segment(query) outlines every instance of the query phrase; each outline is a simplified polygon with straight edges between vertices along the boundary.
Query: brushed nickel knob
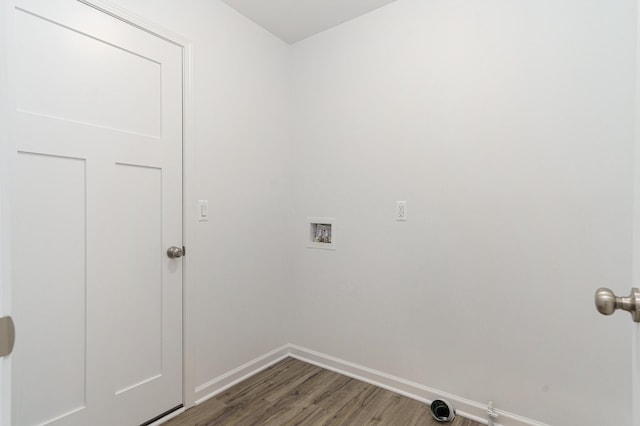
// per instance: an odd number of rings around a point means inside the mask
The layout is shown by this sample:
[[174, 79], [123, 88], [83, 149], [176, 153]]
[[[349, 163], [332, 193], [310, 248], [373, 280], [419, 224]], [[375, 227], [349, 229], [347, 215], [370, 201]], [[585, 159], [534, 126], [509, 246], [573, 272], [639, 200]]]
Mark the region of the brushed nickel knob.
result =
[[599, 288], [596, 292], [595, 297], [595, 301], [596, 307], [599, 312], [604, 315], [610, 315], [614, 313], [616, 309], [616, 300], [617, 298], [613, 292], [613, 291], [607, 288]]
[[15, 340], [15, 327], [12, 318], [8, 316], [0, 318], [0, 357], [8, 356], [12, 351], [14, 346]]
[[598, 311], [604, 315], [611, 315], [617, 310], [624, 310], [630, 312], [631, 315], [634, 322], [640, 322], [640, 291], [636, 288], [631, 288], [631, 294], [627, 297], [619, 297], [614, 294], [613, 291], [607, 288], [599, 288], [595, 294], [595, 304]]
[[167, 256], [170, 258], [179, 258], [183, 256], [184, 252], [183, 248], [175, 246], [172, 246], [168, 248], [167, 252]]

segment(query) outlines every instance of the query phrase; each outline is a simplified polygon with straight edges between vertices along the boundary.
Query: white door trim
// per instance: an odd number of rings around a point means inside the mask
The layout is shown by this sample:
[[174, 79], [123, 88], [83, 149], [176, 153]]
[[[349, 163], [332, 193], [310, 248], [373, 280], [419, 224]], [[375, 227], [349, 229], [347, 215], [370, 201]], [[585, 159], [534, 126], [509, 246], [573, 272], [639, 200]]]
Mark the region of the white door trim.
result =
[[[13, 24], [9, 18], [11, 6], [10, 2], [0, 1], [0, 8], [0, 66], [0, 91], [7, 95], [0, 97], [0, 316], [11, 315], [10, 297], [10, 287], [11, 270], [9, 209], [10, 205], [9, 194], [11, 172], [9, 159], [11, 150], [9, 124], [7, 120], [9, 116], [9, 110], [13, 97], [13, 91], [8, 82], [8, 61], [11, 30]], [[0, 425], [10, 426], [11, 412], [11, 357], [0, 358]]]
[[[192, 118], [193, 106], [193, 89], [192, 42], [184, 37], [117, 6], [101, 0], [76, 0], [122, 21], [155, 35], [181, 47], [183, 60], [183, 189], [183, 244], [188, 248], [195, 232], [194, 223], [188, 219], [196, 216], [196, 210], [191, 200], [196, 200], [191, 190], [194, 180], [195, 149], [192, 140], [194, 132]], [[10, 12], [14, 5], [12, 1], [0, 0], [0, 64], [0, 88], [2, 92], [9, 95], [0, 98], [0, 316], [10, 314], [11, 274], [10, 269], [11, 225], [9, 219], [11, 172], [7, 159], [12, 145], [8, 136], [10, 125], [7, 121], [13, 96], [7, 80], [7, 59], [13, 32]], [[183, 259], [183, 402], [186, 408], [194, 405], [194, 374], [192, 350], [190, 307], [193, 306], [188, 285], [190, 274], [190, 266], [189, 255]], [[0, 426], [9, 426], [11, 417], [11, 396], [10, 357], [0, 359]]]
[[[633, 223], [632, 272], [632, 287], [640, 287], [640, 0], [636, 0], [636, 43], [635, 80], [635, 110], [634, 115], [635, 123], [633, 168], [634, 172], [633, 207]], [[640, 324], [631, 322], [631, 326], [632, 338], [631, 367], [632, 377], [632, 422], [633, 426], [640, 426]]]

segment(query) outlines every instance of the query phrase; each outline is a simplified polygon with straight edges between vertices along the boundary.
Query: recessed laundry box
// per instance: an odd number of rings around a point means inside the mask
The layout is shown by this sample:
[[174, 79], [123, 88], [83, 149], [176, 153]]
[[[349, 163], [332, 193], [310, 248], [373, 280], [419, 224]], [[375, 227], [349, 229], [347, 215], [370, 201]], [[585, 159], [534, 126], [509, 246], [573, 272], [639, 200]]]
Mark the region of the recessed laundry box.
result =
[[308, 227], [308, 235], [307, 248], [315, 248], [335, 250], [335, 218], [329, 217], [307, 217]]

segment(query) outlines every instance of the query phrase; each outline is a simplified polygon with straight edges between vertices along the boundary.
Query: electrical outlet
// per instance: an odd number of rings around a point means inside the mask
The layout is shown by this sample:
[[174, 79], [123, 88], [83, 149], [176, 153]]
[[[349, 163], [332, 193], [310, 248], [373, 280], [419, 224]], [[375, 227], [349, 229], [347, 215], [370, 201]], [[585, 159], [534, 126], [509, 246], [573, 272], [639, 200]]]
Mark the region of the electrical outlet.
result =
[[397, 201], [396, 206], [396, 220], [399, 221], [407, 221], [407, 202], [405, 201]]

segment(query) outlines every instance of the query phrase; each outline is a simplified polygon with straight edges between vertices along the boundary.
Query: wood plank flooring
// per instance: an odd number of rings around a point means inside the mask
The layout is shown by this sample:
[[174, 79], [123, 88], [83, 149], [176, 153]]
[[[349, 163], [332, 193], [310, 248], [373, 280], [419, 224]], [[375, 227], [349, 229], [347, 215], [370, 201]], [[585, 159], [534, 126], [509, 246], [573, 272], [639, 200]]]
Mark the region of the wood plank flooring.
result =
[[290, 425], [356, 426], [365, 425], [417, 426], [449, 425], [454, 426], [481, 426], [476, 422], [458, 417], [451, 423], [440, 423], [433, 420], [427, 405], [366, 383], [290, 358], [286, 359], [240, 383], [211, 399], [166, 422], [165, 426], [202, 426], [221, 425], [238, 426], [271, 425], [275, 426]]

